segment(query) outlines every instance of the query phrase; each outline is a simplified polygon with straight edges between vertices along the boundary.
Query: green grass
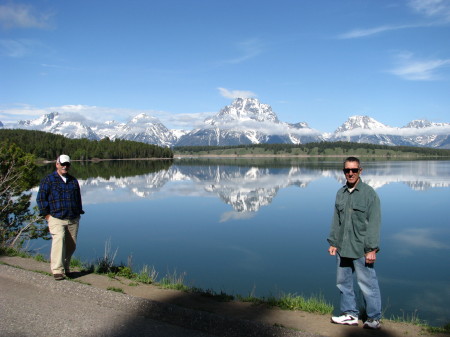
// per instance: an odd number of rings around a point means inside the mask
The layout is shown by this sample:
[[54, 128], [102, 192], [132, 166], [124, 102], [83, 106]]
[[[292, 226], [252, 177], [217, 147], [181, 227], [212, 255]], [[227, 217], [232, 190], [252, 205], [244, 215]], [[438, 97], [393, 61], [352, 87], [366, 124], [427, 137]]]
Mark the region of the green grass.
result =
[[[115, 252], [112, 256], [105, 246], [105, 254], [103, 258], [98, 259], [99, 264], [89, 266], [91, 272], [95, 272], [114, 278], [118, 276], [126, 278], [131, 280], [128, 286], [137, 286], [140, 284], [154, 284], [166, 289], [172, 289], [186, 292], [193, 293], [212, 298], [218, 301], [232, 301], [236, 299], [240, 301], [280, 308], [284, 310], [296, 310], [327, 315], [332, 313], [334, 309], [333, 305], [327, 302], [322, 295], [306, 297], [290, 293], [286, 294], [282, 293], [278, 296], [273, 296], [266, 298], [261, 298], [254, 296], [254, 290], [247, 296], [236, 295], [235, 297], [222, 291], [206, 290], [194, 287], [190, 287], [184, 284], [184, 279], [187, 273], [167, 272], [162, 279], [158, 281], [158, 273], [153, 266], [144, 265], [141, 271], [137, 273], [133, 272], [131, 267], [121, 266], [114, 265]], [[400, 316], [394, 316], [390, 318], [391, 321], [417, 325], [422, 327], [426, 331], [430, 333], [439, 333], [450, 334], [450, 322], [441, 327], [434, 327], [430, 326], [418, 317], [417, 310], [410, 314], [404, 313]], [[17, 256], [34, 259], [47, 262], [42, 255], [38, 255], [34, 256], [26, 252], [8, 248], [0, 248], [0, 255]], [[72, 258], [71, 267], [82, 269], [87, 267], [80, 259]], [[123, 289], [114, 287], [108, 287], [107, 290], [124, 293]], [[37, 271], [45, 275], [51, 275], [50, 273]]]
[[159, 284], [162, 288], [169, 289], [184, 291], [188, 292], [191, 288], [184, 284], [184, 278], [186, 274], [187, 273], [177, 274], [176, 270], [175, 269], [172, 273], [168, 272], [161, 280]]
[[107, 291], [108, 290], [120, 293], [124, 293], [123, 289], [115, 287], [107, 287]]
[[0, 255], [12, 256], [16, 256], [26, 258], [34, 257], [29, 253], [23, 250], [17, 249], [10, 247], [0, 247]]
[[332, 314], [334, 306], [326, 301], [322, 295], [316, 296], [313, 295], [307, 298], [306, 297], [288, 293], [289, 294], [282, 294], [277, 297], [273, 296], [266, 298], [259, 298], [252, 295], [245, 297], [238, 297], [241, 301], [267, 305], [280, 308], [284, 310], [297, 310], [314, 313], [323, 314], [323, 315]]
[[150, 267], [146, 265], [145, 264], [140, 272], [141, 273], [136, 274], [135, 280], [142, 283], [147, 284], [151, 284], [156, 282], [158, 275], [158, 273], [153, 266]]
[[416, 325], [422, 327], [426, 331], [430, 333], [437, 333], [450, 334], [450, 322], [446, 324], [441, 327], [437, 327], [431, 326], [424, 320], [420, 319], [418, 314], [418, 310], [416, 310], [410, 314], [406, 313], [401, 309], [402, 315], [400, 316], [393, 316], [388, 320], [395, 322], [399, 322], [403, 323]]
[[450, 334], [450, 322], [445, 325], [441, 327], [434, 327], [427, 325], [424, 328], [431, 333], [439, 333]]
[[46, 258], [41, 254], [38, 254], [34, 256], [34, 259], [39, 262], [48, 262]]
[[317, 313], [325, 315], [328, 314], [332, 314], [334, 309], [333, 305], [329, 303], [324, 299], [323, 295], [315, 296], [314, 295], [307, 298], [293, 294], [284, 294], [278, 298], [269, 298], [268, 303], [270, 305], [279, 307], [285, 310], [299, 310], [313, 313]]

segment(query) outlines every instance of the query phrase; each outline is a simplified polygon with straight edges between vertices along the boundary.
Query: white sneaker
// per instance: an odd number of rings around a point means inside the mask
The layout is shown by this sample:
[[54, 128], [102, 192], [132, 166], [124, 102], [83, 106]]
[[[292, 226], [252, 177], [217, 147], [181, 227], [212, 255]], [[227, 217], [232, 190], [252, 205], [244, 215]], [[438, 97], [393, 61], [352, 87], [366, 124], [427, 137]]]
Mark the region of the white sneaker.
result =
[[340, 316], [334, 316], [331, 318], [331, 322], [337, 324], [346, 325], [357, 326], [358, 324], [358, 318], [354, 316], [347, 314], [343, 314]]
[[381, 325], [380, 320], [377, 320], [369, 319], [365, 322], [364, 323], [363, 328], [368, 329], [380, 329], [381, 327]]

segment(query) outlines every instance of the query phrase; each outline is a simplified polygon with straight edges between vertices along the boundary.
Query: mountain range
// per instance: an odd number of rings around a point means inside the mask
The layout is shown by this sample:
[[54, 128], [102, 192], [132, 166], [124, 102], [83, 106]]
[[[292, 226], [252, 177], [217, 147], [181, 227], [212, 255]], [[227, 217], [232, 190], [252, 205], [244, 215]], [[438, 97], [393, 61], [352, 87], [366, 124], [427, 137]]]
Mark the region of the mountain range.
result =
[[326, 133], [310, 128], [306, 121], [293, 124], [280, 121], [270, 105], [261, 103], [257, 98], [238, 98], [214, 115], [205, 119], [202, 126], [193, 130], [170, 130], [156, 118], [145, 114], [139, 114], [126, 123], [112, 121], [101, 123], [90, 120], [81, 120], [68, 114], [62, 115], [55, 111], [33, 120], [24, 120], [11, 124], [3, 124], [0, 120], [0, 128], [14, 128], [44, 131], [63, 135], [70, 138], [87, 138], [93, 140], [99, 140], [103, 138], [131, 140], [168, 147], [181, 146], [223, 146], [249, 144], [274, 143], [301, 144], [324, 141], [344, 141], [385, 145], [401, 145], [450, 149], [450, 123], [435, 123], [425, 120], [415, 120], [402, 127], [392, 127], [384, 124], [368, 116], [354, 116], [350, 117], [332, 133]]

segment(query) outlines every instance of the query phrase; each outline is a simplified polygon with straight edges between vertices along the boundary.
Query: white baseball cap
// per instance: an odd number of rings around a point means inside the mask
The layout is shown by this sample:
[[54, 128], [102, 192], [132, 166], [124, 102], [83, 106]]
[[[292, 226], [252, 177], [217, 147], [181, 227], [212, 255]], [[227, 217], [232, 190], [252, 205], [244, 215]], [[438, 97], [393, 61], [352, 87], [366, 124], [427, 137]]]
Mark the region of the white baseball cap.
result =
[[58, 163], [62, 164], [66, 163], [70, 163], [70, 157], [67, 155], [63, 155], [65, 154], [61, 155], [60, 155], [57, 160]]

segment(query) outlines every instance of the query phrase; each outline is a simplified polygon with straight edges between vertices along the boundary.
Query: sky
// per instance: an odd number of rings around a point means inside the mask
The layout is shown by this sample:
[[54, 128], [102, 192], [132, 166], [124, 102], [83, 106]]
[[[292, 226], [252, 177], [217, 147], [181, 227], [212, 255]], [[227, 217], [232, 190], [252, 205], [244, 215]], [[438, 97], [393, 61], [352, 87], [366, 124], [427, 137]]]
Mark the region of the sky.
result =
[[150, 0], [84, 0], [70, 1], [48, 0], [0, 0], [0, 121], [6, 123], [35, 118], [54, 111], [96, 121], [116, 120], [123, 123], [141, 112], [156, 117], [170, 129], [193, 129], [238, 97], [253, 97], [270, 106], [281, 121], [290, 123], [307, 122], [311, 128], [331, 133], [353, 115], [367, 115], [391, 127], [400, 127], [416, 119], [426, 119], [433, 122], [450, 122], [450, 0]]

